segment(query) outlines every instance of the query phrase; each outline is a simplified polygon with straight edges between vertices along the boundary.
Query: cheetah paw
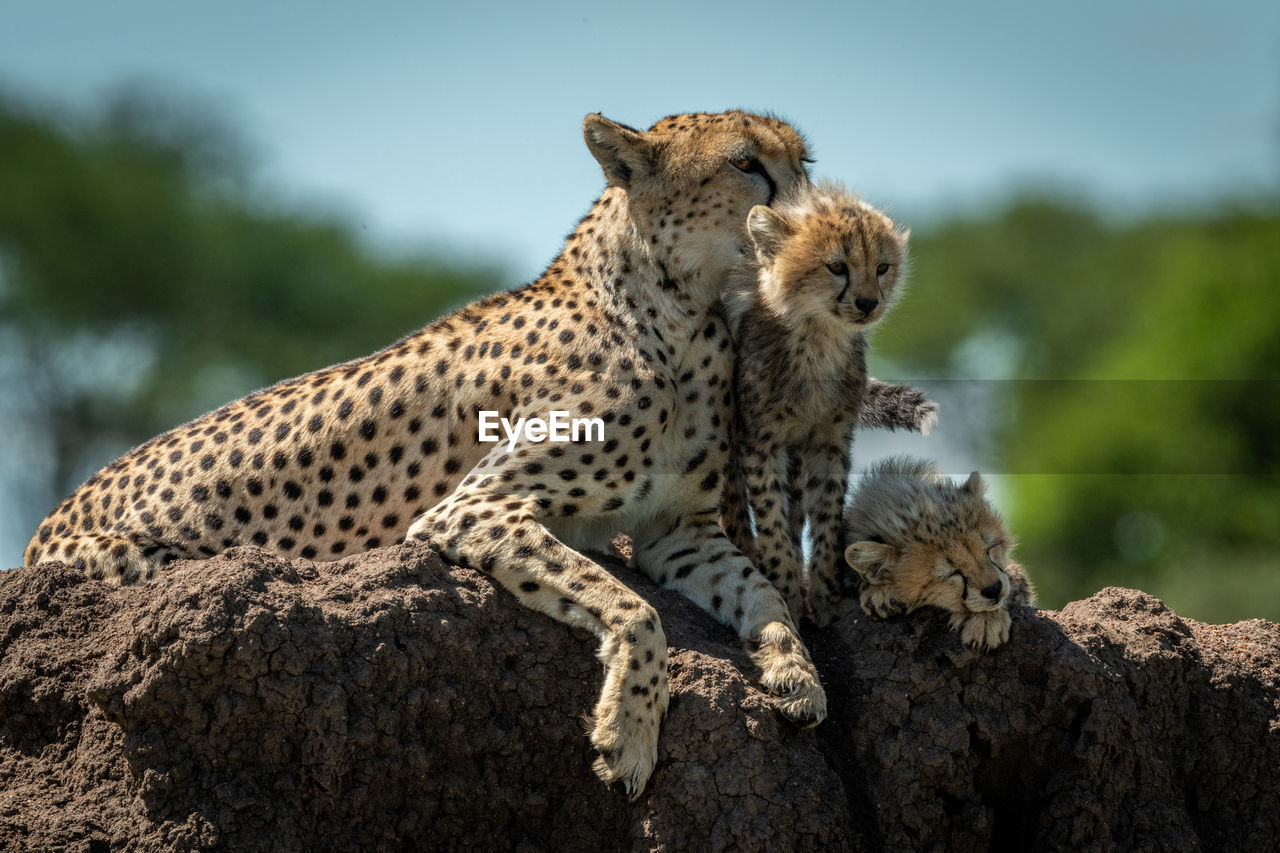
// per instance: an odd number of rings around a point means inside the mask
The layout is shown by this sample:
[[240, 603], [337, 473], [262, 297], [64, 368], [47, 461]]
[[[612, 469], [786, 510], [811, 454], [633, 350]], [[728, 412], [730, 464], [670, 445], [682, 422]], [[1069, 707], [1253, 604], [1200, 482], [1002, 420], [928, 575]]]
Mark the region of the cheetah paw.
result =
[[657, 746], [656, 735], [646, 743], [644, 737], [635, 735], [624, 739], [620, 733], [598, 725], [591, 736], [591, 742], [600, 753], [593, 765], [594, 772], [608, 787], [620, 782], [629, 800], [636, 800], [642, 793], [654, 769], [657, 759]]
[[802, 726], [811, 727], [821, 722], [827, 716], [827, 700], [816, 671], [799, 639], [790, 628], [778, 622], [768, 624], [761, 633], [759, 649], [752, 656], [762, 671], [762, 682], [768, 690], [777, 696], [776, 707], [785, 717]]
[[824, 627], [832, 622], [842, 597], [833, 585], [822, 579], [815, 578], [809, 592], [809, 616], [815, 625]]
[[[962, 618], [961, 638], [965, 645], [971, 648], [982, 650], [992, 649], [1006, 642], [1010, 637], [1011, 620], [1007, 612], [1003, 609], [974, 613]], [[953, 617], [953, 624], [958, 620]]]
[[860, 596], [860, 603], [865, 613], [874, 618], [884, 619], [902, 611], [902, 605], [894, 597], [891, 589], [884, 585], [871, 584], [864, 588]]
[[788, 589], [784, 592], [783, 596], [793, 621], [798, 622], [807, 612], [806, 602], [804, 590], [798, 587], [792, 589]]
[[[939, 407], [937, 403], [932, 401], [927, 401], [918, 407], [919, 425], [919, 432], [924, 436], [929, 436], [936, 427], [939, 421], [938, 412]], [[921, 394], [922, 399], [925, 395]]]

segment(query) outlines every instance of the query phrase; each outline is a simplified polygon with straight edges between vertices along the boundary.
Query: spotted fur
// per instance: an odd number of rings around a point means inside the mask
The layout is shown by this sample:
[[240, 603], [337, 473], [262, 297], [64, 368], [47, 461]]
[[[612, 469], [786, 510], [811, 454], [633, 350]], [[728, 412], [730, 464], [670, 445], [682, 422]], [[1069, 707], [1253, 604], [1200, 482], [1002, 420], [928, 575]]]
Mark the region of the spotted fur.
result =
[[[601, 547], [616, 530], [632, 533], [635, 564], [663, 584], [681, 591], [751, 641], [766, 684], [789, 718], [812, 724], [825, 715], [825, 693], [781, 597], [720, 532], [716, 516], [728, 452], [733, 350], [720, 302], [727, 273], [740, 254], [748, 211], [808, 183], [805, 143], [789, 125], [773, 118], [736, 112], [671, 116], [642, 132], [593, 114], [584, 121], [585, 139], [609, 185], [571, 235], [564, 250], [537, 282], [469, 304], [377, 354], [289, 380], [230, 404], [134, 449], [86, 482], [40, 525], [24, 561], [62, 560], [117, 584], [157, 578], [170, 559], [207, 557], [234, 545], [251, 543], [286, 555], [325, 560], [413, 537], [429, 539], [452, 561], [487, 572], [529, 607], [597, 633], [606, 672], [591, 731], [600, 777], [638, 797], [654, 768], [659, 725], [667, 707], [666, 644], [658, 612], [577, 547]], [[603, 442], [490, 444], [478, 441], [477, 411], [494, 409], [504, 418], [545, 417], [552, 408], [604, 421]]]
[[901, 457], [884, 461], [863, 476], [845, 518], [846, 560], [862, 578], [861, 606], [870, 615], [880, 617], [929, 605], [951, 612], [951, 626], [970, 647], [991, 649], [1007, 641], [1010, 630], [1009, 604], [1030, 604], [1035, 593], [1021, 566], [1011, 560], [1014, 541], [997, 512], [984, 497], [984, 485], [977, 471], [960, 487], [939, 473], [932, 462]]
[[744, 505], [749, 502], [756, 526], [754, 558], [766, 577], [779, 587], [796, 617], [806, 611], [801, 536], [807, 518], [813, 538], [808, 587], [808, 609], [819, 624], [827, 621], [839, 596], [841, 516], [848, 475], [850, 446], [856, 425], [908, 426], [927, 433], [936, 418], [936, 407], [916, 389], [868, 381], [864, 330], [880, 319], [899, 293], [906, 263], [906, 232], [898, 230], [886, 216], [834, 184], [805, 188], [775, 209], [760, 206], [752, 211], [747, 224], [756, 251], [736, 272], [728, 303], [739, 351], [735, 381], [738, 409], [734, 479], [726, 503], [726, 529], [743, 550], [751, 548]]

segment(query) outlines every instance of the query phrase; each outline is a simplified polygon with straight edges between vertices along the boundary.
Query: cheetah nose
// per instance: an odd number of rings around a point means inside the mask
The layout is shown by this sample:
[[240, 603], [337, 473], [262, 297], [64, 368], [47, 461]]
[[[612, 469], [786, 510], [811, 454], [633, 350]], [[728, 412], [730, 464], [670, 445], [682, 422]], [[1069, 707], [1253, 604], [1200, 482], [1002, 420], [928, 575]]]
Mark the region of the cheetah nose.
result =
[[985, 597], [993, 601], [999, 599], [1003, 592], [1003, 580], [997, 580], [987, 587], [982, 589], [981, 594]]
[[878, 299], [870, 297], [859, 297], [855, 299], [855, 306], [866, 314], [870, 314], [875, 309], [879, 303]]

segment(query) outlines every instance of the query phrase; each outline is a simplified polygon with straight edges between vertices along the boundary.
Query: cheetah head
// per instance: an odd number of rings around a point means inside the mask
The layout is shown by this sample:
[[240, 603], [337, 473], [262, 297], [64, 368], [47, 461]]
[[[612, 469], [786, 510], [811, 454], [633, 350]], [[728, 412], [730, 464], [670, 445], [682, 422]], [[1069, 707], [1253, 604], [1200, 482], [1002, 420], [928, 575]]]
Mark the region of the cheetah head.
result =
[[905, 277], [909, 231], [897, 228], [886, 215], [834, 184], [827, 183], [786, 196], [775, 208], [760, 206], [750, 210], [747, 226], [755, 251], [761, 295], [774, 313], [791, 324], [810, 319], [838, 334], [841, 328], [861, 331], [881, 318], [895, 300]]
[[611, 192], [626, 204], [640, 246], [684, 287], [699, 287], [718, 293], [747, 241], [745, 226], [748, 212], [755, 206], [774, 204], [778, 199], [810, 183], [806, 163], [811, 162], [803, 138], [788, 124], [775, 118], [736, 111], [714, 114], [688, 114], [666, 117], [643, 132], [592, 113], [584, 120], [584, 135], [589, 148], [602, 167]]
[[975, 615], [1006, 608], [1013, 586], [1010, 575], [1010, 558], [1013, 542], [999, 515], [984, 498], [984, 484], [976, 471], [959, 487], [938, 473], [931, 461], [892, 458], [865, 475], [846, 516], [846, 561], [865, 582], [863, 605], [882, 614], [899, 607], [909, 611], [927, 605], [949, 610], [954, 626]]

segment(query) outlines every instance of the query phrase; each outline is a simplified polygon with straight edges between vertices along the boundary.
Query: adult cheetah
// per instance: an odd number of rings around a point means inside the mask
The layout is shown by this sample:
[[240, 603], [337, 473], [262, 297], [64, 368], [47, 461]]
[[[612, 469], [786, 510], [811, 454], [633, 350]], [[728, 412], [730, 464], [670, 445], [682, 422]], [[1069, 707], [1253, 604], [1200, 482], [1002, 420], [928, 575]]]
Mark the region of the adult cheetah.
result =
[[[89, 479], [40, 525], [24, 556], [26, 564], [58, 559], [120, 584], [153, 577], [172, 559], [205, 557], [248, 542], [285, 554], [325, 560], [413, 536], [431, 540], [451, 561], [487, 572], [529, 607], [596, 632], [606, 673], [591, 732], [598, 776], [637, 797], [654, 769], [659, 726], [667, 705], [666, 644], [659, 616], [649, 604], [574, 547], [600, 545], [618, 530], [632, 533], [635, 563], [660, 583], [681, 591], [757, 646], [754, 656], [784, 715], [809, 724], [825, 716], [825, 694], [780, 594], [724, 537], [716, 518], [726, 460], [734, 353], [719, 302], [724, 280], [739, 256], [748, 211], [808, 182], [806, 145], [792, 127], [775, 118], [735, 112], [670, 116], [643, 132], [592, 114], [584, 122], [585, 141], [605, 173], [607, 187], [541, 278], [528, 285], [475, 302], [372, 356], [295, 378], [240, 399], [140, 446]], [[478, 439], [478, 412], [543, 419], [553, 409], [602, 420], [602, 442], [485, 444]]]

